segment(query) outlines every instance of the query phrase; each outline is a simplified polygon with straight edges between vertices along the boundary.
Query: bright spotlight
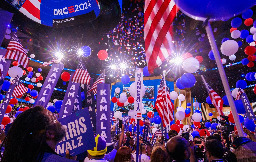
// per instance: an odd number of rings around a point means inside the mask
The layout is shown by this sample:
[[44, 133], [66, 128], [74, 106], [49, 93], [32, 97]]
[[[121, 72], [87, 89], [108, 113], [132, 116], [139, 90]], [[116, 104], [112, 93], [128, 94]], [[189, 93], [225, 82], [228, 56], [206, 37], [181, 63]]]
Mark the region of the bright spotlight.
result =
[[113, 64], [109, 67], [113, 70], [116, 70], [117, 68], [115, 64]]
[[83, 53], [84, 53], [82, 49], [78, 49], [77, 54], [79, 57], [83, 55]]
[[62, 52], [58, 51], [55, 53], [55, 57], [56, 56], [58, 60], [62, 60], [64, 56]]
[[121, 69], [126, 69], [127, 67], [128, 66], [124, 63], [121, 63], [120, 66]]
[[176, 65], [181, 65], [183, 61], [182, 57], [176, 57], [171, 60], [169, 62]]

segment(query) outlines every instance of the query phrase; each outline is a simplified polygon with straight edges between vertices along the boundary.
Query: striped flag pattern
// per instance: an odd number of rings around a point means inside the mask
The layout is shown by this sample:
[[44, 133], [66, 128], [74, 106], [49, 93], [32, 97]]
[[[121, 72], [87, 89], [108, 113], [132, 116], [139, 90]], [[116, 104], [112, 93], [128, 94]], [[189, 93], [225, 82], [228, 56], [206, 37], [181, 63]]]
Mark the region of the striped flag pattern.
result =
[[105, 73], [101, 74], [93, 84], [91, 88], [88, 92], [94, 91], [93, 92], [95, 95], [97, 92], [97, 85], [100, 83], [105, 83], [105, 78], [104, 74]]
[[173, 111], [174, 113], [174, 106], [172, 102], [171, 103], [170, 95], [166, 90], [166, 84], [164, 78], [162, 78], [158, 91], [157, 99], [156, 100], [155, 107], [160, 116], [162, 120], [163, 126], [165, 127], [170, 124], [171, 121], [174, 120]]
[[145, 2], [144, 27], [145, 25], [144, 32], [145, 46], [146, 60], [148, 65], [148, 69], [150, 73], [153, 73], [154, 69], [160, 66], [165, 59], [172, 54], [173, 45], [172, 42], [173, 41], [172, 36], [172, 23], [178, 11], [178, 7], [175, 4], [174, 0], [145, 0]]
[[28, 90], [28, 88], [23, 85], [25, 84], [19, 84], [19, 85], [15, 87], [12, 95], [15, 97], [20, 96], [27, 92]]
[[239, 87], [239, 89], [236, 96], [236, 100], [240, 100], [240, 98], [243, 93], [243, 92]]
[[220, 115], [224, 116], [222, 109], [223, 107], [223, 101], [221, 97], [208, 85], [207, 84], [209, 91], [209, 95], [213, 105], [214, 105], [217, 110], [219, 114]]
[[72, 79], [72, 82], [84, 84], [88, 85], [90, 81], [91, 78], [87, 70], [85, 69], [86, 70], [82, 69], [76, 69], [76, 70]]
[[7, 47], [7, 51], [5, 55], [5, 58], [8, 59], [13, 59], [15, 60], [21, 65], [25, 68], [27, 68], [29, 61], [27, 54], [26, 56], [26, 52], [25, 50], [19, 41], [16, 35], [14, 35], [9, 43]]
[[26, 0], [22, 6], [19, 11], [25, 15], [29, 18], [36, 22], [41, 24], [40, 11], [41, 0]]

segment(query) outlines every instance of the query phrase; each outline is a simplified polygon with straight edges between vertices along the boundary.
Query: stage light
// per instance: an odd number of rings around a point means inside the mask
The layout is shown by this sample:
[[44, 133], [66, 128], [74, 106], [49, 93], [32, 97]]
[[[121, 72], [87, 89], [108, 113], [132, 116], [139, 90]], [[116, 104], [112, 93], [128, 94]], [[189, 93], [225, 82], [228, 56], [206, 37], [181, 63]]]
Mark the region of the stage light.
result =
[[127, 66], [124, 62], [120, 64], [120, 68], [122, 69], [126, 69], [127, 67]]
[[183, 61], [182, 57], [176, 57], [171, 60], [169, 62], [176, 65], [181, 65]]
[[110, 67], [112, 70], [116, 70], [117, 68], [115, 64], [111, 64], [113, 65], [110, 65]]
[[62, 52], [58, 51], [55, 53], [55, 58], [56, 56], [58, 60], [62, 60], [64, 56]]
[[78, 49], [77, 54], [79, 57], [83, 55], [83, 53], [84, 53], [82, 49]]

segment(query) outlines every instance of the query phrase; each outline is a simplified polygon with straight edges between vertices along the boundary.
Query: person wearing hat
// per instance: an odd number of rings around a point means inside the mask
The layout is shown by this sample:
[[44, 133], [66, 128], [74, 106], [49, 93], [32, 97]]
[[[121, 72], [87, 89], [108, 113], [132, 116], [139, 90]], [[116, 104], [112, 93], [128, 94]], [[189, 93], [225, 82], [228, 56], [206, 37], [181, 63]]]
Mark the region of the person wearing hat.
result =
[[95, 137], [95, 141], [96, 145], [93, 149], [94, 150], [87, 150], [88, 154], [88, 157], [83, 161], [86, 162], [88, 161], [93, 162], [107, 162], [107, 160], [104, 160], [104, 157], [107, 151], [107, 147], [106, 142], [100, 135], [98, 135]]

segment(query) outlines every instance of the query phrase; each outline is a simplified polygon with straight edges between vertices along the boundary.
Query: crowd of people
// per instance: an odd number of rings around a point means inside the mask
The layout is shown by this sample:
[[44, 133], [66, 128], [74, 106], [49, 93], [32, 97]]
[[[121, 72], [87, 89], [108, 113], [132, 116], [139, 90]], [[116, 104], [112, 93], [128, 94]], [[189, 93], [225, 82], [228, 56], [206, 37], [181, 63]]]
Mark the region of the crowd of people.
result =
[[[25, 162], [41, 161], [48, 162], [58, 162], [65, 161], [69, 162], [76, 161], [95, 161], [104, 162], [108, 161], [117, 162], [123, 162], [136, 161], [137, 152], [136, 133], [132, 134], [130, 131], [125, 132], [125, 127], [123, 124], [119, 134], [113, 139], [113, 143], [109, 144], [99, 135], [95, 135], [95, 146], [92, 150], [88, 150], [83, 153], [76, 156], [70, 156], [69, 150], [66, 150], [66, 157], [62, 157], [55, 153], [55, 148], [58, 142], [64, 138], [66, 129], [62, 126], [51, 112], [40, 106], [36, 106], [18, 115], [7, 131], [1, 133], [1, 139], [2, 143], [1, 148], [2, 153], [1, 158], [1, 162], [12, 162], [16, 161]], [[242, 161], [243, 162], [251, 162], [256, 161], [256, 143], [254, 134], [247, 132], [249, 138], [243, 137], [238, 137], [234, 132], [230, 132], [229, 136], [230, 142], [223, 136], [223, 132], [219, 130], [210, 130], [210, 135], [203, 137], [198, 136], [192, 137], [190, 130], [181, 134], [171, 129], [168, 133], [168, 139], [162, 136], [158, 137], [153, 144], [149, 137], [146, 140], [141, 137], [139, 140], [139, 151], [138, 156], [139, 162], [183, 162], [187, 161], [196, 162], [200, 161], [217, 162], [225, 161], [230, 162]], [[7, 135], [4, 138], [3, 134]]]

